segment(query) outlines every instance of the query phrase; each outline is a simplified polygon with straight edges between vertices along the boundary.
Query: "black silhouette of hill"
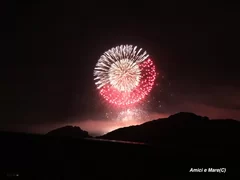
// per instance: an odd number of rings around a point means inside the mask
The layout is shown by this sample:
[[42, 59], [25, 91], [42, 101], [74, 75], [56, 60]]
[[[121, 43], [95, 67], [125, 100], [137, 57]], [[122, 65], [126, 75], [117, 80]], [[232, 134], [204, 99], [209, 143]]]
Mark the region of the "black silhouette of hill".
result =
[[240, 158], [239, 150], [240, 144], [239, 137], [240, 139], [240, 122], [235, 120], [209, 120], [209, 118], [196, 115], [192, 113], [180, 112], [167, 118], [150, 121], [140, 125], [121, 128], [108, 133], [97, 138], [104, 139], [141, 142], [148, 143], [160, 148], [161, 148], [162, 152], [166, 153], [166, 156], [175, 156], [179, 158], [193, 157], [202, 158], [207, 157], [216, 158], [232, 159], [236, 158]]
[[51, 136], [68, 137], [83, 138], [91, 138], [91, 137], [88, 133], [88, 132], [83, 130], [79, 127], [75, 126], [65, 126], [60, 128], [59, 128], [51, 131], [46, 134], [46, 135]]
[[[148, 179], [170, 175], [176, 176], [184, 174], [189, 175], [189, 169], [196, 167], [210, 167], [214, 168], [226, 167], [228, 174], [239, 171], [240, 167], [238, 163], [240, 159], [239, 154], [240, 150], [239, 145], [239, 122], [234, 120], [210, 120], [206, 117], [202, 117], [191, 113], [179, 113], [166, 118], [148, 122], [141, 125], [122, 128], [111, 132], [97, 138], [91, 138], [86, 131], [84, 131], [77, 127], [68, 126], [51, 131], [46, 135], [38, 135], [19, 133], [0, 132], [0, 179], [5, 179], [9, 177], [17, 176], [21, 179], [76, 179], [87, 177], [93, 177], [95, 180], [97, 177], [108, 176], [115, 177], [119, 175], [126, 176], [133, 175], [138, 177], [143, 176], [148, 177]], [[131, 143], [131, 141], [141, 142], [145, 143]], [[191, 175], [204, 175], [196, 173]]]
[[[120, 128], [97, 138], [110, 139], [128, 141], [132, 141], [149, 143], [157, 145], [163, 143], [171, 143], [170, 141], [178, 140], [188, 142], [194, 138], [196, 139], [192, 142], [198, 143], [201, 142], [205, 142], [215, 136], [220, 136], [224, 138], [231, 137], [231, 139], [239, 138], [240, 133], [240, 122], [235, 120], [211, 120], [207, 117], [203, 117], [196, 115], [192, 113], [181, 112], [166, 118], [160, 119], [147, 122], [140, 125], [133, 126]], [[209, 136], [207, 139], [203, 138], [205, 136]], [[219, 141], [216, 138], [214, 142]]]

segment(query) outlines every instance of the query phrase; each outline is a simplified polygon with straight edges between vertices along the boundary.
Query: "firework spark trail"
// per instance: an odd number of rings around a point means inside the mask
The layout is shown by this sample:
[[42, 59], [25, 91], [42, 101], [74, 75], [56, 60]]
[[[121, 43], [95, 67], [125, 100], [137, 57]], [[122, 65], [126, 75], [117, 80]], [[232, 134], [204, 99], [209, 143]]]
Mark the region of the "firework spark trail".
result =
[[127, 45], [122, 45], [111, 49], [105, 52], [100, 58], [94, 70], [94, 77], [95, 83], [100, 91], [100, 94], [109, 102], [116, 105], [126, 105], [133, 104], [141, 100], [149, 93], [153, 86], [156, 75], [155, 67], [151, 59], [148, 59], [149, 56], [145, 50], [142, 54], [142, 50], [141, 47], [138, 51], [137, 46]]
[[149, 118], [149, 117], [148, 113], [140, 109], [135, 108], [133, 109], [127, 109], [123, 111], [120, 112], [117, 117], [116, 120], [117, 121], [123, 122], [130, 121], [140, 122], [145, 120]]
[[138, 49], [140, 50], [136, 53], [137, 46], [133, 47], [132, 45], [121, 45], [111, 49], [104, 53], [100, 58], [95, 68], [94, 75], [94, 76], [98, 76], [94, 79], [99, 81], [95, 83], [97, 84], [99, 89], [110, 81], [107, 76], [108, 72], [107, 73], [108, 69], [110, 69], [112, 64], [116, 64], [117, 63], [121, 60], [123, 59], [127, 59], [129, 62], [129, 64], [136, 63], [140, 63], [145, 60], [148, 56], [146, 50], [142, 55], [138, 56], [142, 49]]

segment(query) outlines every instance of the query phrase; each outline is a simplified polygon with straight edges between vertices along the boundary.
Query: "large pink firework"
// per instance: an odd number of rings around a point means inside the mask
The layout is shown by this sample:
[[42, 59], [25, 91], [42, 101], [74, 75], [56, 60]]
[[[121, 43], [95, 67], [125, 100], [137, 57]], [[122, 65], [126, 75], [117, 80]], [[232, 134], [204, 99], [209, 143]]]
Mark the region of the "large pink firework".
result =
[[133, 47], [132, 45], [122, 45], [111, 49], [105, 52], [100, 58], [94, 70], [94, 77], [95, 83], [100, 91], [100, 94], [110, 103], [119, 106], [125, 106], [134, 104], [144, 99], [149, 93], [153, 87], [156, 76], [156, 70], [152, 60], [148, 57], [150, 56], [145, 52], [141, 53], [142, 49], [137, 50], [137, 46]]

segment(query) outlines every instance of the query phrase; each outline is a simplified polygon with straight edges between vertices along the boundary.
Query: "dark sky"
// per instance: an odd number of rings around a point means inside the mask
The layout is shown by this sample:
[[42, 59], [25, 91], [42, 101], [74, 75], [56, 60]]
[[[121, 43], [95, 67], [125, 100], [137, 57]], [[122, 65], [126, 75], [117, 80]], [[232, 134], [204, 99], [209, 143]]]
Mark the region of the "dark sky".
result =
[[93, 69], [98, 59], [102, 53], [112, 47], [122, 44], [133, 44], [144, 48], [151, 56], [157, 67], [160, 74], [157, 80], [159, 86], [154, 88], [149, 97], [150, 102], [148, 106], [149, 111], [169, 114], [180, 111], [190, 111], [215, 118], [231, 118], [240, 119], [240, 109], [239, 32], [239, 13], [236, 5], [220, 3], [214, 4], [176, 1], [159, 2], [155, 4], [149, 1], [131, 3], [122, 1], [105, 3], [92, 1], [81, 3], [81, 1], [66, 1], [47, 3], [40, 1], [33, 4], [12, 1], [4, 4], [2, 11], [1, 44], [3, 52], [1, 54], [1, 76], [2, 80], [1, 97], [1, 118], [0, 127], [7, 128], [24, 124], [25, 129], [37, 124], [50, 123], [65, 123], [69, 117], [78, 117], [79, 121], [90, 118], [95, 118], [106, 111], [104, 104], [98, 94], [93, 81]]

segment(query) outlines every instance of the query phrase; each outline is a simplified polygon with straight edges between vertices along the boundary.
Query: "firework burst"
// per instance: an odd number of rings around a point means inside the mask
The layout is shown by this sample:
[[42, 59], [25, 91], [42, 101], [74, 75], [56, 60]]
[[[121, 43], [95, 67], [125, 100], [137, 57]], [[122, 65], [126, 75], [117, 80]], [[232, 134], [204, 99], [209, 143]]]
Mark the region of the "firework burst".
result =
[[100, 58], [94, 70], [94, 77], [95, 83], [101, 94], [109, 103], [121, 106], [124, 106], [137, 103], [141, 100], [151, 91], [156, 75], [155, 67], [151, 59], [148, 58], [149, 56], [145, 50], [143, 53], [141, 47], [138, 51], [137, 46], [127, 45], [122, 45], [111, 49], [105, 52]]

